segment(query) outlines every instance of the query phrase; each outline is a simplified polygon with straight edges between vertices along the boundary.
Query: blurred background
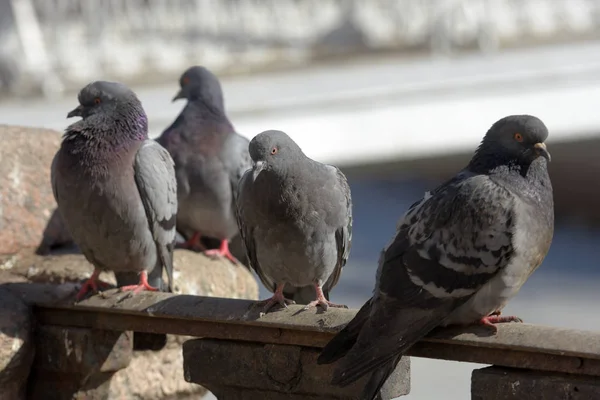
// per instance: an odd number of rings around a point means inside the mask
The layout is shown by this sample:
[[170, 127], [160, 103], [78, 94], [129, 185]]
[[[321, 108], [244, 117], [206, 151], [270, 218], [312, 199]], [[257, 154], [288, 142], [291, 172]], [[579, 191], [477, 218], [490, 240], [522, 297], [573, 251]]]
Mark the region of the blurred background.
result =
[[[354, 236], [351, 258], [337, 287], [332, 291], [332, 300], [357, 308], [369, 297], [373, 287], [378, 253], [394, 233], [396, 221], [414, 200], [463, 167], [491, 124], [505, 115], [527, 113], [540, 117], [550, 129], [551, 174], [555, 191], [557, 223], [553, 245], [544, 263], [505, 310], [532, 323], [600, 331], [599, 301], [600, 211], [600, 110], [600, 1], [593, 0], [69, 0], [0, 0], [0, 123], [38, 126], [62, 130], [68, 123], [65, 114], [77, 104], [76, 93], [84, 85], [95, 79], [116, 80], [126, 83], [138, 93], [150, 118], [151, 137], [159, 135], [183, 107], [183, 103], [171, 103], [181, 72], [195, 63], [208, 67], [222, 79], [227, 111], [238, 131], [250, 138], [267, 128], [287, 131], [311, 158], [340, 166], [349, 177], [354, 203]], [[413, 359], [411, 400], [436, 399], [460, 400], [469, 398], [471, 364]], [[261, 287], [261, 298], [269, 294]]]

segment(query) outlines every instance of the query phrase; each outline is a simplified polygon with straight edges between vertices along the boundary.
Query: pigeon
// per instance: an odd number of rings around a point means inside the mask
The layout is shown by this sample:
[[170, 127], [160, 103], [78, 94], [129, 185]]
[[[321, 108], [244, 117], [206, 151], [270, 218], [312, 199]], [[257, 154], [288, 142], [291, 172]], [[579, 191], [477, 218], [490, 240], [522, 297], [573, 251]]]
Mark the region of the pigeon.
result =
[[316, 299], [306, 305], [305, 310], [318, 305], [326, 309], [330, 307], [347, 307], [330, 302], [324, 293], [330, 291], [337, 283], [350, 253], [352, 233], [352, 205], [350, 188], [344, 175], [338, 168], [315, 161], [306, 156], [295, 142], [284, 132], [272, 130], [260, 133], [250, 141], [249, 150], [254, 164], [252, 169], [246, 172], [240, 180], [237, 206], [239, 227], [251, 268], [255, 270], [265, 287], [275, 293], [271, 298], [263, 301], [265, 313], [276, 304], [284, 306], [293, 302], [282, 294], [286, 284], [296, 287], [315, 286]]
[[549, 132], [541, 119], [527, 115], [512, 115], [499, 120], [489, 129], [468, 165], [453, 178], [439, 186], [412, 205], [398, 224], [395, 236], [381, 254], [374, 293], [357, 314], [323, 349], [318, 359], [318, 364], [328, 364], [340, 360], [335, 369], [332, 384], [344, 387], [370, 372], [370, 378], [361, 397], [366, 400], [374, 399], [402, 356], [412, 345], [438, 326], [481, 324], [497, 329], [494, 324], [513, 321], [522, 322], [518, 317], [501, 315], [502, 309], [543, 261], [550, 247], [554, 229], [554, 211], [552, 187], [547, 168], [551, 157], [544, 142]]
[[60, 148], [53, 160], [51, 174], [53, 192], [61, 215], [76, 244], [89, 262], [94, 266], [94, 273], [77, 294], [78, 300], [91, 290], [107, 285], [97, 279], [102, 271], [111, 270], [117, 273], [135, 273], [139, 275], [139, 284], [124, 286], [121, 290], [137, 293], [143, 290], [155, 291], [161, 288], [148, 284], [148, 275], [162, 278], [162, 271], [166, 270], [169, 282], [168, 291], [173, 289], [173, 254], [177, 205], [177, 186], [173, 161], [166, 149], [148, 138], [148, 121], [141, 103], [132, 90], [120, 83], [97, 81], [86, 85], [79, 93], [79, 106], [67, 114], [68, 118], [78, 116], [83, 118], [66, 128]]
[[[204, 250], [204, 254], [211, 257], [222, 256], [237, 264], [237, 260], [229, 251], [229, 241], [238, 234], [235, 212], [235, 202], [239, 180], [245, 171], [251, 168], [251, 161], [248, 151], [249, 140], [237, 133], [225, 113], [222, 89], [218, 79], [207, 69], [201, 66], [193, 66], [184, 72], [180, 79], [181, 90], [172, 100], [187, 99], [187, 104], [172, 125], [167, 128], [157, 140], [163, 146], [169, 151], [174, 160], [177, 180], [179, 209], [177, 215], [177, 227], [180, 232], [192, 232], [191, 238], [182, 245], [186, 248]], [[200, 240], [202, 235], [220, 240], [220, 245], [218, 249], [205, 250]]]

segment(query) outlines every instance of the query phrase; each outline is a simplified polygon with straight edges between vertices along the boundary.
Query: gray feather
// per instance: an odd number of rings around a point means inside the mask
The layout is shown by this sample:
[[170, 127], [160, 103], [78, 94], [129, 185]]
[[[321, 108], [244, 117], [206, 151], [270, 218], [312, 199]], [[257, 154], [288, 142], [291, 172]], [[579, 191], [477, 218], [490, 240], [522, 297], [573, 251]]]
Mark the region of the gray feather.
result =
[[156, 245], [160, 261], [156, 270], [151, 271], [149, 278], [154, 275], [158, 277], [162, 275], [162, 267], [166, 269], [169, 282], [169, 291], [173, 292], [173, 251], [176, 233], [175, 226], [177, 207], [177, 183], [175, 178], [174, 163], [168, 152], [156, 142], [147, 139], [137, 152], [134, 167], [134, 177], [147, 215], [149, 227]]

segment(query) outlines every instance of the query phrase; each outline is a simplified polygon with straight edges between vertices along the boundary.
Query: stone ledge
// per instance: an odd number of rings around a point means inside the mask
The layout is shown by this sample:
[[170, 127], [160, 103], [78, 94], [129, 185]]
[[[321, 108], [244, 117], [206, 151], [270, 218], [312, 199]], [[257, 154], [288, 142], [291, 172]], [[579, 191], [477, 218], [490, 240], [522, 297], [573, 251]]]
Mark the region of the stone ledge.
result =
[[[318, 348], [209, 339], [194, 339], [186, 342], [183, 347], [184, 365], [184, 373], [187, 381], [196, 383], [206, 387], [221, 400], [237, 399], [252, 400], [306, 399], [357, 400], [369, 376], [364, 377], [351, 385], [341, 388], [330, 384], [335, 365], [317, 365], [316, 360], [320, 352]], [[410, 359], [404, 356], [381, 390], [382, 399], [386, 400], [408, 394], [410, 390]]]
[[600, 379], [592, 377], [566, 374], [548, 373], [518, 369], [492, 367], [488, 367], [472, 371], [471, 400], [583, 400], [600, 399]]
[[[157, 293], [145, 293], [129, 298], [115, 291], [109, 291], [100, 296], [95, 296], [75, 305], [63, 304], [38, 304], [35, 315], [42, 323], [93, 328], [99, 326], [120, 331], [130, 329], [142, 332], [179, 334], [208, 338], [315, 347], [322, 347], [344, 326], [354, 317], [357, 310], [331, 309], [324, 313], [313, 310], [302, 311], [302, 306], [296, 305], [260, 316], [261, 309], [253, 301]], [[525, 324], [499, 324], [497, 334], [482, 326], [456, 327], [437, 330], [411, 348], [408, 354], [413, 356], [526, 368], [547, 371], [600, 376], [600, 333]]]

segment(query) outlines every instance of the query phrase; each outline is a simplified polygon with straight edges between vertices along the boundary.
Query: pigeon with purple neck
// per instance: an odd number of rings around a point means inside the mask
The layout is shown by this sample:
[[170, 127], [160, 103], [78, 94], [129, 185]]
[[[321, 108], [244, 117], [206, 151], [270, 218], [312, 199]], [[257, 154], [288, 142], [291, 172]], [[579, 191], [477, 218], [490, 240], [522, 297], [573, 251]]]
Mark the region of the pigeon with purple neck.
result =
[[[51, 179], [53, 191], [61, 215], [74, 240], [86, 258], [94, 267], [94, 272], [78, 293], [77, 299], [81, 299], [89, 290], [96, 291], [105, 284], [97, 279], [102, 271], [113, 271], [117, 273], [137, 273], [140, 283], [121, 287], [123, 291], [159, 290], [162, 282], [162, 271], [166, 271], [168, 278], [168, 290], [173, 291], [173, 253], [177, 204], [177, 188], [173, 161], [166, 150], [148, 137], [148, 120], [141, 103], [133, 91], [121, 83], [97, 81], [83, 87], [78, 96], [80, 105], [70, 112], [67, 117], [82, 117], [66, 129], [61, 146], [52, 163]], [[148, 273], [153, 277], [155, 287], [148, 283]]]

